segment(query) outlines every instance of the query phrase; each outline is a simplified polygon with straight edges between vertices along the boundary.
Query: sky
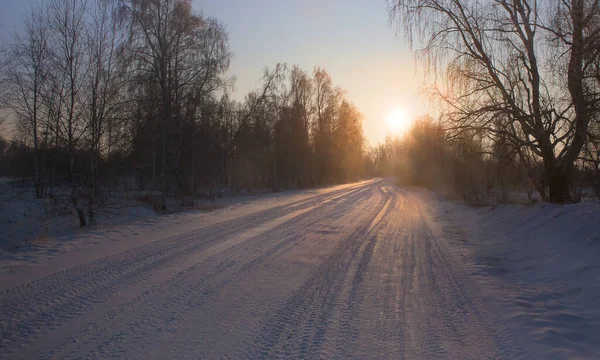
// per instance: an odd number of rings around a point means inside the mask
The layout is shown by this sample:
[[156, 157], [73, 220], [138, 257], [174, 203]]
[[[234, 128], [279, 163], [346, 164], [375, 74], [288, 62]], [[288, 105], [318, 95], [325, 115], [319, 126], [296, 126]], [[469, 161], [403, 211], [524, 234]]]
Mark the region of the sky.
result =
[[[226, 26], [229, 34], [230, 47], [234, 55], [229, 72], [237, 78], [234, 97], [241, 100], [247, 92], [259, 86], [260, 77], [265, 67], [273, 68], [278, 62], [298, 66], [310, 73], [314, 66], [321, 66], [329, 72], [335, 84], [345, 90], [349, 100], [353, 102], [364, 115], [364, 128], [366, 136], [371, 146], [383, 141], [389, 130], [384, 118], [394, 109], [401, 108], [412, 118], [427, 112], [426, 104], [419, 95], [419, 89], [423, 82], [423, 75], [416, 65], [408, 44], [401, 37], [397, 37], [393, 28], [388, 22], [387, 3], [383, 0], [192, 0], [194, 9], [219, 20]], [[29, 8], [29, 1], [0, 0], [0, 9], [3, 38], [8, 38], [19, 27], [23, 12]]]

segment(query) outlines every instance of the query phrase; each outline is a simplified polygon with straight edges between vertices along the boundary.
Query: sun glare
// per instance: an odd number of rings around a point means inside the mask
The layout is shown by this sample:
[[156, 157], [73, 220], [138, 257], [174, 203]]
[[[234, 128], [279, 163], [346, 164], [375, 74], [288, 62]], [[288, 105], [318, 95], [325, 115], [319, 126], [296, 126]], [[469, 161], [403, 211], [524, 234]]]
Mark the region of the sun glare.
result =
[[405, 110], [397, 108], [390, 111], [386, 117], [385, 121], [390, 131], [394, 134], [400, 134], [407, 130], [410, 126], [411, 119]]

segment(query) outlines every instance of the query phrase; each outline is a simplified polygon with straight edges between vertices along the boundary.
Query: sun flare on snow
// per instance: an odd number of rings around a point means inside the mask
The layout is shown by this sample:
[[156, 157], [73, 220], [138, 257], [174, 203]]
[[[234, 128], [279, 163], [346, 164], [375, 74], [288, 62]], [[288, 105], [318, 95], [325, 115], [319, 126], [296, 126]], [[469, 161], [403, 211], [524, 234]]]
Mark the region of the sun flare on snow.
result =
[[403, 133], [408, 130], [411, 124], [412, 120], [407, 111], [401, 108], [392, 109], [386, 116], [385, 119], [388, 128], [393, 134], [398, 135]]

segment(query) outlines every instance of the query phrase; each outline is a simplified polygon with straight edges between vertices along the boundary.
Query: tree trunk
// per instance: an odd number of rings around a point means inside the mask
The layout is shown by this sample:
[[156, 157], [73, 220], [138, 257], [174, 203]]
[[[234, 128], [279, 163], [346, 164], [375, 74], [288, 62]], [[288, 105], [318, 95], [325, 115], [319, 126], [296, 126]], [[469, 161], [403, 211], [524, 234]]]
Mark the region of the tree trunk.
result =
[[547, 170], [549, 193], [549, 201], [553, 203], [559, 203], [572, 202], [569, 186], [570, 182], [570, 168], [556, 167]]
[[196, 156], [195, 132], [196, 133], [195, 129], [192, 129], [192, 152], [191, 157], [192, 155], [191, 164], [192, 179], [191, 190], [191, 206], [194, 207], [194, 199], [196, 192], [196, 168], [195, 163], [196, 159], [195, 154]]
[[163, 134], [161, 138], [162, 150], [162, 158], [161, 181], [161, 201], [160, 208], [162, 212], [167, 212], [166, 195], [168, 188], [167, 169], [167, 152], [165, 134]]
[[96, 224], [95, 209], [94, 194], [93, 196], [94, 191], [94, 187], [92, 185], [89, 190], [88, 188], [89, 193], [88, 204], [88, 212], [89, 222], [90, 226], [94, 226]]
[[96, 181], [97, 163], [96, 159], [95, 150], [93, 150], [90, 167], [91, 167], [90, 171], [90, 175], [88, 187], [88, 215], [90, 227], [96, 225], [95, 201], [96, 193]]
[[85, 227], [86, 225], [86, 220], [84, 211], [79, 205], [78, 201], [76, 197], [72, 197], [72, 204], [77, 213], [79, 219], [80, 227]]
[[33, 134], [34, 156], [34, 180], [36, 196], [37, 199], [41, 199], [43, 196], [42, 191], [40, 170], [39, 157], [38, 129], [38, 110], [37, 87], [37, 80], [34, 89], [35, 89], [34, 96], [32, 129]]
[[71, 200], [72, 204], [78, 215], [79, 219], [80, 227], [86, 227], [86, 221], [84, 209], [80, 208], [77, 196], [75, 175], [74, 164], [74, 152], [73, 148], [70, 148], [69, 153], [69, 170], [71, 177]]
[[40, 166], [39, 155], [39, 151], [37, 143], [37, 136], [34, 141], [35, 145], [34, 146], [34, 180], [36, 196], [37, 199], [42, 199], [43, 197], [43, 190], [41, 180]]

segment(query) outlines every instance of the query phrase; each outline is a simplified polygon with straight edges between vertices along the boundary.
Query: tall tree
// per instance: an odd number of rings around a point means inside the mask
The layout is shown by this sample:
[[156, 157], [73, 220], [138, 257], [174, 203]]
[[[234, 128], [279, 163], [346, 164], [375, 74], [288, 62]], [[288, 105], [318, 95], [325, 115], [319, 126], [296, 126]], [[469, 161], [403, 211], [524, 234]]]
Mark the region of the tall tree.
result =
[[76, 152], [81, 140], [85, 133], [86, 127], [83, 117], [86, 110], [83, 103], [83, 95], [86, 85], [86, 80], [89, 69], [89, 63], [86, 57], [86, 35], [87, 31], [86, 16], [88, 9], [88, 1], [76, 0], [51, 0], [48, 5], [48, 18], [51, 35], [51, 51], [52, 71], [56, 77], [56, 82], [64, 84], [60, 102], [63, 107], [60, 111], [59, 126], [60, 130], [56, 130], [61, 136], [61, 142], [68, 155], [68, 166], [71, 185], [71, 202], [78, 214], [81, 226], [86, 226], [86, 219], [83, 206], [79, 202], [78, 186], [83, 174], [78, 174], [75, 165]]
[[91, 7], [89, 15], [90, 22], [86, 36], [86, 52], [89, 69], [86, 74], [86, 85], [82, 99], [84, 105], [83, 116], [85, 123], [85, 135], [89, 157], [89, 166], [86, 178], [87, 185], [88, 217], [90, 223], [95, 225], [96, 211], [98, 165], [102, 155], [103, 145], [111, 140], [106, 138], [122, 103], [120, 96], [122, 92], [124, 76], [123, 67], [118, 58], [119, 50], [123, 45], [123, 37], [116, 17], [117, 11], [116, 0], [97, 0]]
[[39, 140], [39, 128], [43, 117], [42, 104], [42, 93], [49, 70], [49, 43], [50, 31], [46, 19], [46, 14], [43, 8], [32, 8], [30, 14], [24, 18], [24, 31], [22, 35], [16, 35], [13, 44], [10, 55], [10, 65], [7, 72], [7, 80], [10, 89], [8, 105], [14, 112], [18, 120], [27, 132], [33, 148], [34, 158], [33, 176], [37, 198], [43, 198], [43, 189], [40, 171]]
[[364, 153], [364, 139], [362, 123], [363, 116], [354, 105], [345, 100], [340, 104], [338, 119], [336, 126], [333, 131], [333, 153], [336, 161], [332, 163], [335, 179], [339, 182], [348, 182], [358, 180], [361, 175]]
[[206, 95], [216, 92], [229, 84], [221, 77], [228, 68], [231, 55], [228, 48], [226, 30], [215, 19], [205, 19], [192, 11], [191, 2], [182, 0], [132, 0], [121, 2], [122, 9], [129, 25], [130, 41], [128, 46], [132, 52], [134, 70], [137, 81], [147, 89], [147, 95], [151, 100], [147, 104], [156, 104], [154, 113], [149, 115], [152, 130], [153, 178], [156, 183], [156, 155], [160, 153], [160, 187], [162, 195], [160, 207], [166, 209], [165, 196], [170, 187], [169, 178], [182, 176], [182, 144], [184, 123], [195, 119], [201, 104], [205, 103]]
[[[588, 65], [589, 44], [597, 35], [598, 2], [593, 0], [572, 0], [560, 2], [529, 0], [395, 0], [389, 2], [390, 17], [398, 22], [399, 28], [412, 41], [415, 36], [423, 45], [420, 54], [429, 67], [446, 76], [448, 86], [436, 89], [438, 97], [448, 106], [447, 119], [455, 131], [465, 133], [476, 132], [492, 138], [502, 136], [512, 145], [515, 152], [526, 149], [542, 160], [549, 192], [548, 199], [553, 202], [570, 201], [569, 187], [575, 160], [579, 155], [586, 139], [588, 126], [599, 99], [593, 80], [585, 76]], [[556, 11], [547, 11], [554, 6]]]
[[312, 150], [310, 146], [309, 137], [313, 104], [313, 94], [312, 81], [309, 75], [294, 65], [289, 75], [289, 87], [283, 97], [281, 113], [275, 128], [275, 141], [277, 145], [276, 154], [276, 159], [279, 163], [277, 167], [277, 177], [280, 181], [285, 179], [286, 186], [303, 187], [307, 186], [311, 181], [310, 177], [312, 170], [310, 165], [312, 154]]
[[313, 136], [314, 138], [315, 156], [317, 157], [319, 178], [318, 183], [323, 184], [327, 184], [332, 183], [333, 179], [331, 172], [333, 164], [329, 161], [332, 157], [331, 140], [335, 126], [337, 111], [342, 98], [342, 91], [338, 88], [334, 87], [330, 76], [325, 69], [317, 67], [314, 70], [313, 75], [315, 98], [314, 110], [315, 116]]

